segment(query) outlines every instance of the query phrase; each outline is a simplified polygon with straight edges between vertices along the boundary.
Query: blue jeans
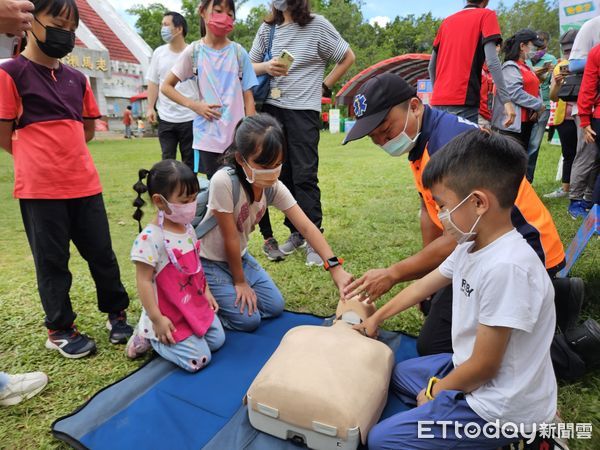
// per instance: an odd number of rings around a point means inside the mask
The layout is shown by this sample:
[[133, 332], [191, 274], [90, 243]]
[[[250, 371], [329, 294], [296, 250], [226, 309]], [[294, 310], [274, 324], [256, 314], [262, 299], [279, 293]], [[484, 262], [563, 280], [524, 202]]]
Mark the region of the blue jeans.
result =
[[465, 119], [476, 124], [478, 123], [479, 113], [479, 106], [454, 105], [448, 106], [432, 106], [436, 109], [444, 111], [460, 117]]
[[131, 138], [132, 136], [131, 126], [129, 125], [125, 125], [125, 137], [127, 138]]
[[219, 316], [224, 326], [229, 329], [248, 332], [253, 331], [259, 327], [262, 318], [270, 318], [279, 316], [284, 310], [284, 299], [271, 278], [255, 259], [247, 252], [242, 258], [242, 266], [245, 278], [248, 284], [256, 293], [258, 310], [251, 315], [248, 314], [247, 309], [242, 314], [239, 305], [235, 307], [236, 293], [231, 273], [226, 262], [221, 262], [202, 258], [202, 264], [210, 290], [219, 305]]
[[0, 372], [0, 391], [1, 391], [5, 388], [9, 381], [8, 374], [4, 372]]
[[[368, 436], [368, 450], [388, 449], [386, 450], [407, 449], [435, 450], [459, 448], [477, 450], [494, 449], [510, 443], [515, 439], [489, 439], [482, 433], [476, 438], [465, 438], [464, 427], [459, 430], [460, 437], [455, 432], [454, 424], [448, 425], [444, 437], [444, 425], [432, 421], [453, 421], [465, 425], [473, 423], [481, 429], [488, 423], [469, 407], [463, 392], [451, 390], [439, 392], [434, 399], [419, 407], [394, 415], [374, 426]], [[435, 376], [441, 379], [453, 370], [452, 354], [445, 353], [406, 360], [396, 365], [392, 375], [392, 391], [408, 404], [416, 405], [416, 397], [421, 390], [426, 387], [430, 377]], [[421, 430], [422, 437], [418, 438]]]
[[216, 351], [224, 344], [225, 336], [223, 328], [216, 314], [213, 321], [203, 338], [193, 335], [175, 344], [164, 344], [156, 340], [150, 340], [152, 346], [157, 353], [165, 359], [190, 372], [195, 372], [208, 365], [211, 360], [212, 352]]
[[550, 110], [546, 109], [539, 117], [538, 121], [533, 126], [527, 149], [528, 157], [528, 165], [526, 175], [527, 180], [531, 183], [533, 182], [534, 174], [541, 144], [550, 115]]

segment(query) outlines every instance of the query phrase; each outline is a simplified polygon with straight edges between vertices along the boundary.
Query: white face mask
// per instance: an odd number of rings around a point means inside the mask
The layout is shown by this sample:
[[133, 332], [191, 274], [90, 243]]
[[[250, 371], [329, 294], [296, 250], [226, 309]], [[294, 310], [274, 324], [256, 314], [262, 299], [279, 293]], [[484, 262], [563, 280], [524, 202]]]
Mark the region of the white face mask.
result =
[[244, 173], [246, 173], [246, 179], [250, 184], [254, 184], [258, 187], [266, 188], [274, 185], [277, 181], [281, 172], [282, 166], [281, 164], [276, 167], [272, 169], [257, 169], [250, 166], [246, 160], [242, 157], [246, 165], [250, 169], [251, 173], [251, 177], [248, 176], [244, 167]]
[[537, 52], [537, 48], [535, 46], [531, 45], [528, 46], [528, 50], [526, 53], [526, 59], [531, 59], [535, 56]]
[[453, 222], [451, 218], [451, 214], [467, 201], [472, 194], [470, 194], [466, 197], [457, 205], [450, 211], [446, 210], [438, 212], [438, 217], [447, 233], [456, 239], [456, 240], [459, 245], [469, 241], [473, 239], [477, 234], [474, 230], [482, 216], [478, 216], [475, 222], [469, 231], [465, 233], [456, 226]]
[[[420, 135], [419, 131], [413, 140], [406, 134], [406, 130], [408, 123], [408, 114], [410, 110], [410, 106], [408, 112], [407, 110], [406, 120], [403, 131], [380, 147], [385, 151], [391, 156], [397, 157], [402, 155], [408, 152], [413, 149], [416, 144], [416, 142]], [[419, 117], [417, 128], [420, 129], [420, 119]]]
[[163, 40], [165, 43], [169, 43], [172, 41], [173, 37], [172, 31], [170, 26], [163, 26], [161, 29], [161, 36]]

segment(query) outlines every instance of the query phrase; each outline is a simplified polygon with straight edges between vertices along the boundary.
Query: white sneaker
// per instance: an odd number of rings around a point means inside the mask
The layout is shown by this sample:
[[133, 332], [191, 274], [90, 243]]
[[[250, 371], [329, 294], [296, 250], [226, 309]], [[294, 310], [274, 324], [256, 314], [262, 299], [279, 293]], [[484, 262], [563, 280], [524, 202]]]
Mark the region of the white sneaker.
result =
[[543, 196], [545, 198], [563, 198], [568, 196], [569, 194], [568, 192], [564, 191], [562, 187], [560, 187], [554, 191]]
[[8, 375], [9, 381], [7, 385], [0, 392], [0, 405], [5, 406], [9, 406], [17, 404], [36, 395], [48, 384], [48, 376], [42, 372], [31, 372], [31, 373]]

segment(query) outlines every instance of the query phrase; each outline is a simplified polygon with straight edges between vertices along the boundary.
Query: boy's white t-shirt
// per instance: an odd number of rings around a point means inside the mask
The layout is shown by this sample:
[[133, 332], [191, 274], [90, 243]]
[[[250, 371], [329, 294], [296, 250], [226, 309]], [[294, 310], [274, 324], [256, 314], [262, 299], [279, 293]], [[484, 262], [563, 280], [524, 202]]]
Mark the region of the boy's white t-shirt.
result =
[[472, 356], [478, 325], [513, 328], [501, 366], [495, 378], [465, 396], [469, 406], [483, 419], [493, 423], [497, 418], [501, 423], [512, 422], [518, 424], [546, 423], [552, 420], [556, 412], [557, 398], [557, 386], [550, 355], [550, 347], [554, 334], [556, 322], [554, 300], [554, 291], [550, 278], [538, 256], [518, 232], [514, 229], [480, 250], [471, 254], [472, 242], [459, 245], [438, 269], [442, 275], [452, 279], [453, 291], [452, 341], [454, 353], [453, 358], [454, 367], [458, 367]]
[[[208, 210], [203, 222], [214, 216], [213, 211], [228, 213], [233, 213], [237, 231], [239, 235], [240, 247], [240, 254], [244, 255], [247, 250], [248, 238], [265, 213], [267, 206], [273, 206], [282, 211], [289, 209], [297, 203], [288, 189], [279, 179], [272, 188], [273, 192], [272, 202], [268, 203], [266, 189], [261, 198], [251, 204], [245, 190], [240, 183], [240, 193], [238, 202], [234, 205], [232, 180], [225, 167], [215, 173], [210, 181], [210, 186], [208, 204]], [[216, 261], [227, 261], [224, 244], [224, 239], [220, 229], [217, 225], [201, 239], [201, 257]]]
[[[157, 103], [157, 109], [161, 120], [173, 123], [182, 123], [192, 121], [196, 118], [197, 114], [190, 109], [180, 105], [167, 98], [160, 90], [160, 86], [171, 71], [181, 54], [172, 52], [168, 44], [155, 48], [152, 56], [146, 79], [159, 87]], [[199, 99], [198, 86], [193, 78], [178, 83], [175, 87], [176, 90], [186, 97], [197, 100]]]

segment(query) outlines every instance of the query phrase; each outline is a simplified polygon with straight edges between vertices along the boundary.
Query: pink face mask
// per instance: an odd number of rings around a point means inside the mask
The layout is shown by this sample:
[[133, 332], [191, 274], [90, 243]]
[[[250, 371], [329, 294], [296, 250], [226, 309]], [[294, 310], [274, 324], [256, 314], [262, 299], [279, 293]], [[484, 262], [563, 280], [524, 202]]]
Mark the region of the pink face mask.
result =
[[162, 197], [164, 202], [167, 204], [168, 208], [171, 212], [171, 214], [164, 212], [164, 216], [169, 220], [175, 223], [186, 225], [191, 223], [195, 216], [196, 212], [196, 202], [195, 200], [191, 202], [182, 204], [175, 203], [171, 203]]
[[208, 29], [216, 36], [220, 37], [224, 37], [228, 35], [233, 30], [234, 26], [234, 19], [227, 14], [223, 13], [219, 13], [213, 12], [207, 24]]

